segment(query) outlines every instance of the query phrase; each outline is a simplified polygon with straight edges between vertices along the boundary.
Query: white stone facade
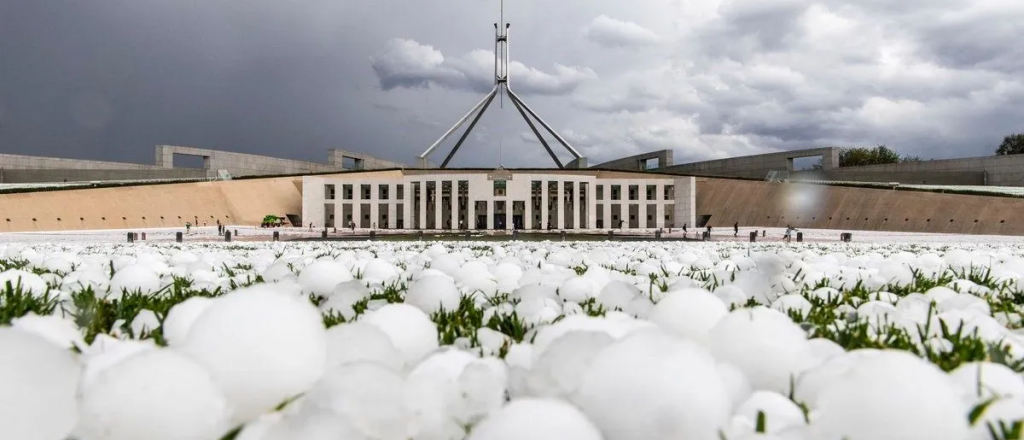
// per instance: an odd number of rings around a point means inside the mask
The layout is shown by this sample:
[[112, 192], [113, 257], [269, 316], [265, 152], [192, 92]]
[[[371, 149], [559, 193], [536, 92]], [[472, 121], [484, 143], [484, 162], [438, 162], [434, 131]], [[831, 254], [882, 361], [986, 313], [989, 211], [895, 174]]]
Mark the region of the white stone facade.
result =
[[695, 182], [693, 177], [641, 173], [575, 170], [488, 171], [484, 170], [407, 170], [381, 173], [352, 173], [327, 177], [307, 176], [303, 178], [303, 223], [317, 227], [348, 228], [353, 221], [355, 228], [451, 230], [466, 229], [586, 230], [675, 228], [695, 224]]

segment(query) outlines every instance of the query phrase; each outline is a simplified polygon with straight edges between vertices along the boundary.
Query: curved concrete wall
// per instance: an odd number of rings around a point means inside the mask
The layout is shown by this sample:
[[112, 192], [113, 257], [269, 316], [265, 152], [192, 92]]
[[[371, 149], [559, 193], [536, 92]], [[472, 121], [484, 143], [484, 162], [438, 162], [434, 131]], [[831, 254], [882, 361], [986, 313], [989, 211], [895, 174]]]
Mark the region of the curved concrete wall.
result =
[[791, 225], [801, 228], [979, 234], [1024, 235], [1024, 199], [860, 188], [709, 178], [697, 178], [696, 205], [696, 216], [710, 215], [709, 224], [716, 228], [731, 227], [736, 221], [742, 226], [783, 227]]
[[238, 225], [258, 225], [266, 214], [301, 214], [301, 177], [276, 178], [155, 185], [10, 194], [0, 195], [0, 232], [173, 227], [183, 227], [186, 221], [198, 219], [212, 226], [219, 219], [222, 223]]

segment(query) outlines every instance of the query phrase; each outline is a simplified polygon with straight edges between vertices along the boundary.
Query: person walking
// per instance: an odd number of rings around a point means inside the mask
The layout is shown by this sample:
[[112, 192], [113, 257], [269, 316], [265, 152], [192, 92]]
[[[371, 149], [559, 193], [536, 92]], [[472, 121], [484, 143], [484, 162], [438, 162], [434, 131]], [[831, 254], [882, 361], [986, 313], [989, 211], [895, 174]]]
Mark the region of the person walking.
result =
[[734, 237], [738, 237], [738, 223], [737, 221], [734, 225]]

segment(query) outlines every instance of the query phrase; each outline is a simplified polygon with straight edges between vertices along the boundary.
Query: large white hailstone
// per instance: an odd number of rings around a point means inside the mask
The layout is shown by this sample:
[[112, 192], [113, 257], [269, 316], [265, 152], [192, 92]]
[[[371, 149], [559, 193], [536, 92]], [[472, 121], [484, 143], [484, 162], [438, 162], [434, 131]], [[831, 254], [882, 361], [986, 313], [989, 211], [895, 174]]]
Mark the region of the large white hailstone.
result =
[[450, 254], [443, 254], [435, 256], [431, 259], [430, 266], [431, 269], [439, 271], [449, 276], [454, 277], [461, 271], [461, 264], [458, 258]]
[[339, 314], [347, 320], [351, 320], [357, 315], [354, 306], [361, 301], [365, 300], [370, 297], [372, 292], [359, 280], [352, 280], [340, 283], [334, 288], [330, 296], [318, 306], [322, 311], [326, 312]]
[[136, 315], [131, 322], [130, 327], [132, 329], [132, 333], [137, 339], [144, 333], [150, 333], [159, 328], [160, 328], [160, 320], [152, 310], [142, 309]]
[[402, 354], [406, 365], [414, 365], [431, 352], [439, 348], [437, 327], [422, 310], [411, 305], [397, 303], [395, 304], [388, 304], [373, 312], [366, 315], [363, 321], [376, 327], [385, 333], [396, 347]]
[[303, 294], [312, 294], [325, 297], [329, 295], [339, 283], [350, 281], [353, 277], [347, 266], [328, 259], [322, 259], [314, 262], [301, 270], [298, 277], [298, 281], [301, 285]]
[[[789, 438], [774, 434], [766, 433], [760, 433], [752, 432], [740, 436], [735, 438], [735, 440], [790, 440]], [[732, 440], [732, 438], [729, 439]]]
[[197, 440], [217, 438], [229, 428], [227, 403], [217, 384], [206, 370], [192, 359], [171, 349], [156, 349], [137, 354], [105, 370], [90, 384], [84, 388], [81, 399], [81, 423], [76, 431], [85, 439], [126, 440], [140, 439]]
[[296, 276], [289, 267], [287, 262], [279, 261], [268, 266], [261, 274], [262, 278], [267, 282], [275, 282], [283, 280], [287, 278], [292, 278]]
[[461, 297], [454, 283], [451, 278], [442, 276], [427, 276], [412, 283], [405, 295], [405, 303], [416, 307], [428, 314], [432, 314], [442, 310], [453, 311], [458, 309]]
[[789, 394], [791, 382], [801, 373], [815, 364], [817, 360], [808, 343], [805, 332], [786, 316], [777, 311], [763, 307], [733, 311], [719, 321], [709, 334], [713, 353], [717, 360], [734, 364], [746, 374], [755, 390], [769, 390], [785, 394]]
[[366, 263], [366, 265], [363, 269], [363, 279], [375, 283], [385, 283], [397, 279], [400, 274], [397, 268], [389, 262], [382, 259], [376, 258]]
[[512, 339], [508, 336], [495, 330], [485, 327], [481, 327], [477, 329], [477, 341], [479, 344], [481, 350], [481, 354], [485, 356], [496, 356], [500, 353], [502, 348], [507, 344], [512, 344]]
[[474, 423], [491, 411], [501, 406], [507, 386], [507, 371], [503, 362], [495, 358], [486, 358], [480, 359], [466, 352], [455, 349], [447, 349], [435, 353], [416, 366], [408, 375], [408, 380], [411, 387], [418, 390], [429, 389], [441, 402], [441, 408], [427, 409], [422, 405], [430, 401], [418, 400], [413, 410], [414, 416], [423, 419], [423, 414], [440, 410], [444, 419], [450, 419], [462, 426]]
[[233, 409], [232, 422], [243, 422], [277, 406], [283, 401], [303, 392], [319, 378], [326, 367], [327, 351], [326, 335], [321, 316], [315, 307], [304, 299], [278, 292], [273, 285], [260, 285], [237, 290], [216, 299], [194, 322], [181, 348], [207, 368], [222, 387]]
[[625, 309], [629, 303], [640, 294], [640, 290], [633, 285], [622, 281], [611, 281], [604, 286], [597, 297], [598, 302], [605, 306], [608, 310], [621, 309]]
[[496, 266], [493, 272], [494, 277], [501, 281], [516, 282], [523, 276], [523, 268], [518, 264], [510, 262], [502, 262]]
[[47, 293], [49, 289], [46, 283], [40, 276], [33, 273], [18, 269], [10, 269], [0, 273], [0, 290], [6, 289], [8, 282], [11, 287], [17, 289], [20, 285], [20, 290], [25, 293], [29, 293], [34, 296], [38, 297]]
[[[372, 438], [361, 434], [343, 417], [328, 411], [312, 411], [292, 414], [288, 414], [273, 422], [269, 422], [257, 428], [260, 432], [258, 436], [248, 437], [254, 440], [369, 440]], [[237, 440], [243, 440], [241, 434]]]
[[703, 348], [689, 341], [680, 340], [656, 328], [637, 332], [615, 343], [599, 353], [585, 372], [575, 402], [582, 410], [601, 430], [607, 440], [657, 439], [716, 439], [718, 430], [727, 422], [731, 407], [729, 391], [718, 374], [715, 362]]
[[559, 297], [563, 300], [578, 303], [590, 298], [594, 295], [594, 288], [592, 282], [587, 278], [580, 276], [576, 276], [567, 279], [562, 283], [557, 292]]
[[0, 408], [0, 438], [24, 440], [52, 440], [66, 438], [75, 426], [78, 416], [76, 393], [79, 381], [80, 367], [71, 352], [35, 334], [7, 327], [0, 327]]
[[768, 433], [776, 433], [795, 425], [802, 425], [806, 424], [803, 412], [795, 403], [785, 396], [771, 391], [756, 391], [748, 399], [739, 405], [734, 414], [755, 426], [759, 413], [763, 413], [765, 418], [765, 428]]
[[778, 298], [771, 304], [771, 308], [788, 315], [791, 312], [795, 312], [804, 317], [808, 316], [812, 308], [812, 305], [808, 299], [799, 294], [787, 294]]
[[958, 310], [968, 312], [973, 312], [983, 316], [991, 316], [991, 310], [988, 301], [974, 295], [965, 293], [961, 293], [943, 300], [938, 304], [938, 311]]
[[477, 425], [469, 435], [468, 440], [521, 440], [525, 439], [536, 440], [602, 440], [602, 434], [593, 423], [575, 407], [561, 400], [548, 399], [523, 398], [514, 400], [501, 409], [491, 414]]
[[971, 405], [995, 397], [1005, 397], [1024, 398], [1024, 379], [1018, 374], [1005, 365], [988, 362], [969, 362], [961, 365], [951, 372], [950, 377], [959, 388], [964, 402]]
[[486, 264], [480, 261], [477, 260], [473, 261], [469, 261], [462, 265], [459, 271], [452, 275], [453, 277], [461, 282], [468, 279], [477, 278], [487, 278], [491, 279], [495, 278]]
[[401, 372], [405, 366], [405, 360], [402, 353], [396, 348], [389, 337], [377, 327], [365, 322], [355, 322], [335, 326], [327, 330], [327, 364], [329, 369], [348, 364], [363, 361], [370, 361], [377, 362], [394, 371]]
[[517, 314], [523, 321], [532, 326], [552, 322], [560, 316], [562, 312], [562, 307], [556, 300], [548, 298], [535, 297], [521, 301], [515, 305], [514, 309]]
[[961, 440], [968, 437], [967, 408], [961, 401], [957, 389], [946, 375], [935, 366], [910, 353], [896, 350], [884, 350], [877, 355], [864, 358], [852, 365], [847, 372], [822, 390], [812, 419], [811, 430], [813, 438], [861, 440]]
[[75, 347], [84, 350], [86, 346], [81, 333], [75, 323], [70, 319], [54, 315], [41, 316], [31, 312], [23, 316], [12, 320], [11, 324], [13, 328], [38, 335], [61, 348], [70, 348]]
[[578, 389], [582, 378], [580, 372], [585, 371], [600, 351], [616, 341], [605, 332], [593, 331], [570, 331], [553, 341], [534, 362], [526, 380], [524, 391], [529, 395], [537, 397], [555, 397], [569, 399]]
[[636, 330], [656, 327], [654, 323], [644, 320], [638, 320], [627, 316], [621, 319], [616, 319], [614, 313], [609, 313], [604, 317], [593, 317], [585, 315], [575, 315], [567, 316], [555, 323], [541, 327], [533, 340], [532, 350], [534, 354], [534, 358], [538, 358], [547, 347], [551, 343], [563, 335], [571, 331], [598, 331], [605, 332], [615, 339], [619, 339]]
[[822, 338], [814, 338], [807, 341], [812, 351], [816, 358], [823, 361], [846, 353], [842, 346], [828, 339]]
[[110, 297], [115, 299], [121, 297], [124, 292], [132, 293], [139, 292], [143, 294], [151, 294], [161, 289], [163, 285], [159, 275], [155, 272], [149, 266], [140, 264], [133, 264], [124, 267], [116, 271], [110, 281]]
[[62, 280], [61, 286], [62, 290], [73, 292], [83, 290], [90, 287], [95, 291], [108, 291], [110, 279], [108, 273], [99, 268], [79, 268], [79, 269], [65, 276]]
[[173, 306], [169, 311], [163, 322], [162, 330], [163, 336], [168, 345], [174, 347], [178, 346], [184, 343], [189, 330], [198, 317], [214, 302], [209, 298], [196, 296], [187, 299]]
[[713, 294], [721, 300], [729, 308], [742, 306], [747, 302], [749, 298], [740, 287], [733, 285], [723, 285], [714, 290]]
[[105, 334], [99, 334], [85, 351], [85, 355], [81, 359], [84, 366], [80, 380], [82, 389], [89, 386], [102, 371], [119, 363], [136, 354], [157, 348], [154, 340], [120, 340]]
[[749, 381], [741, 370], [731, 364], [725, 363], [717, 363], [717, 370], [720, 378], [727, 389], [732, 403], [734, 407], [742, 403], [751, 395], [752, 391]]
[[717, 297], [703, 289], [688, 288], [681, 290], [669, 292], [667, 296], [655, 305], [649, 320], [676, 335], [703, 344], [707, 343], [708, 333], [722, 318], [728, 314], [728, 310], [723, 302]]
[[364, 361], [345, 364], [330, 370], [314, 385], [301, 401], [300, 413], [327, 411], [343, 417], [356, 431], [369, 438], [384, 440], [402, 440], [407, 438], [408, 415], [405, 405], [404, 379], [391, 368], [372, 361]]

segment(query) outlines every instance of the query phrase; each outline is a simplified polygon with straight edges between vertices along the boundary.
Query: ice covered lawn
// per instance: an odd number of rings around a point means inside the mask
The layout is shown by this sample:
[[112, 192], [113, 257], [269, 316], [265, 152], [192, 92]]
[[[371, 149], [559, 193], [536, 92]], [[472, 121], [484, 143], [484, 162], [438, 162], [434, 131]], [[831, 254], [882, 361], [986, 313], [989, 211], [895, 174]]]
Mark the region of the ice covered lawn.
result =
[[864, 244], [521, 242], [505, 243], [366, 243], [107, 244], [41, 243], [0, 245], [0, 439], [82, 440], [191, 439], [546, 440], [770, 440], [951, 440], [1020, 438], [1024, 416], [1024, 343], [1020, 310], [1024, 301], [1024, 246], [1017, 244]]

